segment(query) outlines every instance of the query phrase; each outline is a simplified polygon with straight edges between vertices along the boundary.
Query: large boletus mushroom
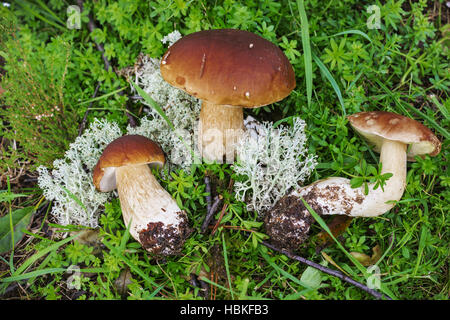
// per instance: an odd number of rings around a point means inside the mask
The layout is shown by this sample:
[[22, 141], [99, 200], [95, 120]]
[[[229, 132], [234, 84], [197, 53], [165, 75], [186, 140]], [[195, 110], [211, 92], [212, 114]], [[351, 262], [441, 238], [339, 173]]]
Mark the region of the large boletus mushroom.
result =
[[[375, 112], [361, 112], [348, 116], [351, 126], [372, 145], [374, 150], [380, 153], [380, 162], [382, 166], [381, 174], [389, 173], [393, 174], [386, 182], [384, 186], [375, 188], [375, 183], [369, 183], [367, 196], [364, 191], [364, 187], [352, 188], [349, 179], [338, 177], [332, 177], [314, 182], [310, 185], [295, 190], [289, 194], [283, 202], [289, 201], [289, 206], [275, 205], [265, 218], [266, 229], [271, 237], [282, 246], [298, 245], [306, 238], [305, 234], [309, 229], [309, 225], [312, 220], [308, 211], [304, 206], [300, 196], [320, 215], [346, 215], [352, 217], [372, 217], [381, 215], [390, 210], [402, 196], [406, 185], [406, 166], [407, 160], [413, 161], [415, 156], [429, 155], [434, 156], [440, 152], [441, 144], [437, 137], [426, 127], [415, 120], [390, 112], [377, 111]], [[294, 206], [296, 214], [289, 214]]]
[[93, 180], [96, 189], [102, 192], [112, 191], [117, 188], [121, 206], [124, 222], [127, 228], [130, 224], [130, 233], [147, 251], [161, 255], [171, 255], [179, 253], [190, 231], [186, 213], [179, 208], [176, 202], [166, 190], [162, 188], [152, 173], [149, 166], [163, 167], [165, 160], [163, 152], [155, 142], [141, 135], [125, 135], [113, 141], [105, 148], [94, 169]]
[[183, 37], [171, 46], [162, 58], [160, 66], [162, 77], [171, 85], [177, 87], [202, 100], [202, 105], [199, 123], [198, 136], [198, 148], [205, 160], [222, 163], [225, 155], [228, 162], [234, 161], [235, 145], [243, 131], [243, 108], [256, 108], [282, 100], [295, 88], [296, 83], [293, 69], [284, 53], [275, 45], [269, 41], [255, 34], [246, 31], [230, 29], [220, 29], [196, 32]]

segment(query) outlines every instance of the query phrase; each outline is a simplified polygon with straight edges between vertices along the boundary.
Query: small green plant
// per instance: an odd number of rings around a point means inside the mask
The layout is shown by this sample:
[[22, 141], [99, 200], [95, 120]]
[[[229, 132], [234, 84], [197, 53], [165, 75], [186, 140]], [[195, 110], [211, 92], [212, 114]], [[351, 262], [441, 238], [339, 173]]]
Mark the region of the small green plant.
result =
[[[0, 99], [5, 106], [0, 111], [2, 135], [10, 142], [3, 146], [5, 158], [21, 159], [18, 164], [12, 164], [11, 161], [2, 162], [0, 166], [0, 172], [25, 163], [32, 170], [41, 165], [51, 166], [53, 161], [64, 153], [69, 143], [76, 135], [77, 114], [66, 103], [63, 91], [70, 58], [71, 49], [69, 44], [60, 38], [56, 38], [44, 48], [39, 46], [37, 41], [25, 33], [18, 35], [17, 28], [8, 24], [12, 22], [3, 20], [0, 25], [0, 33], [8, 33], [10, 40], [0, 44], [0, 52], [6, 61], [5, 69], [6, 73], [2, 78], [1, 85], [5, 91]], [[17, 149], [21, 150], [19, 158], [16, 153]]]

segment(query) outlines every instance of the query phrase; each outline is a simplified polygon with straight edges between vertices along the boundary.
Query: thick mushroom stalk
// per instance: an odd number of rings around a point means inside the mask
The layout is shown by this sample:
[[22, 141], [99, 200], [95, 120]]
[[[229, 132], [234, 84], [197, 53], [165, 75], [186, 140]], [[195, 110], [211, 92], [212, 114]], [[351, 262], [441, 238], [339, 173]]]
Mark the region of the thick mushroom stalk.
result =
[[178, 206], [176, 202], [166, 190], [162, 188], [152, 173], [148, 165], [123, 166], [116, 169], [116, 182], [124, 221], [125, 225], [130, 227], [130, 234], [141, 243], [144, 248], [151, 252], [163, 255], [170, 255], [179, 252], [189, 232], [187, 216]]
[[207, 101], [203, 101], [199, 119], [198, 134], [198, 148], [204, 159], [208, 161], [216, 161], [222, 163], [224, 154], [228, 163], [234, 161], [235, 145], [241, 136], [243, 131], [243, 107], [228, 105], [218, 105]]
[[[383, 187], [379, 186], [375, 189], [374, 183], [369, 184], [369, 191], [367, 196], [364, 192], [364, 187], [352, 188], [349, 179], [338, 177], [332, 177], [315, 182], [310, 185], [295, 190], [281, 199], [267, 215], [265, 219], [265, 224], [268, 235], [280, 246], [290, 249], [297, 247], [305, 240], [312, 221], [308, 210], [300, 199], [304, 199], [313, 210], [320, 215], [346, 215], [352, 217], [372, 217], [381, 215], [388, 211], [401, 199], [406, 186], [407, 160], [414, 160], [414, 156], [427, 154], [434, 156], [440, 152], [441, 144], [435, 135], [427, 128], [414, 120], [393, 113], [381, 112], [363, 112], [348, 116], [352, 127], [373, 145], [375, 150], [380, 152], [381, 174], [392, 173], [391, 177], [387, 180]], [[288, 202], [288, 206], [282, 206], [283, 202]]]

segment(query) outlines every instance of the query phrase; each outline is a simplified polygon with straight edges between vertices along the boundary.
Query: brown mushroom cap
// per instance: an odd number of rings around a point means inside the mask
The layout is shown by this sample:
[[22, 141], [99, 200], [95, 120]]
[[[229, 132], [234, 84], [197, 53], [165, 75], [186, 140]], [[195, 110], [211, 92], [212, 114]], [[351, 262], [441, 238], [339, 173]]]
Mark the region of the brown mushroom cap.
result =
[[107, 192], [116, 189], [115, 168], [124, 166], [148, 164], [152, 165], [163, 166], [165, 162], [164, 154], [160, 147], [153, 141], [141, 135], [125, 135], [113, 141], [105, 148], [94, 169], [93, 174], [93, 181], [96, 189], [102, 192]]
[[278, 47], [269, 41], [257, 35], [247, 31], [231, 29], [219, 29], [202, 31], [190, 34], [179, 40], [171, 46], [163, 57], [160, 67], [163, 78], [169, 83], [200, 99], [219, 105], [235, 105], [249, 108], [262, 106], [279, 101], [286, 97], [296, 86], [294, 71], [286, 56]]
[[441, 144], [437, 137], [432, 132], [432, 131], [419, 122], [404, 116], [390, 112], [380, 111], [362, 112], [348, 116], [350, 123], [355, 130], [365, 138], [370, 143], [374, 145], [374, 150], [379, 152], [384, 138], [385, 139], [401, 142], [410, 145], [407, 151], [408, 160], [414, 160], [414, 156], [428, 154], [433, 157], [440, 152]]

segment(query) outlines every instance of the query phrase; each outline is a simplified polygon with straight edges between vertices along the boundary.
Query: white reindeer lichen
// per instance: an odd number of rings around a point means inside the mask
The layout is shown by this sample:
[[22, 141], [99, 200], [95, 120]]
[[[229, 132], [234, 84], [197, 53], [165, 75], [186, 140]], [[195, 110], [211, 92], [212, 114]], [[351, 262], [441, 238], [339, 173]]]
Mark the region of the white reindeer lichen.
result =
[[51, 172], [45, 167], [41, 166], [37, 169], [39, 174], [38, 180], [38, 184], [47, 200], [53, 201], [52, 206], [52, 214], [61, 225], [66, 225], [71, 224], [89, 226], [94, 228], [98, 226], [98, 215], [102, 207], [108, 199], [109, 194], [97, 192], [92, 182], [92, 171], [96, 164], [104, 148], [111, 142], [123, 134], [117, 124], [95, 119], [88, 129], [72, 143], [65, 154], [65, 158], [55, 160], [53, 164], [54, 168]]
[[173, 43], [174, 43], [180, 39], [181, 39], [182, 35], [181, 34], [178, 30], [174, 30], [174, 31], [168, 34], [161, 39], [161, 42], [164, 44], [168, 43], [169, 48]]
[[245, 122], [246, 131], [237, 145], [238, 160], [232, 167], [237, 175], [244, 179], [234, 182], [234, 189], [237, 199], [246, 203], [248, 210], [257, 212], [261, 216], [292, 188], [298, 186], [308, 177], [317, 164], [315, 156], [309, 155], [306, 145], [305, 122], [297, 117], [293, 119], [293, 126], [279, 126], [273, 129], [273, 123], [267, 122], [260, 124], [249, 117]]

